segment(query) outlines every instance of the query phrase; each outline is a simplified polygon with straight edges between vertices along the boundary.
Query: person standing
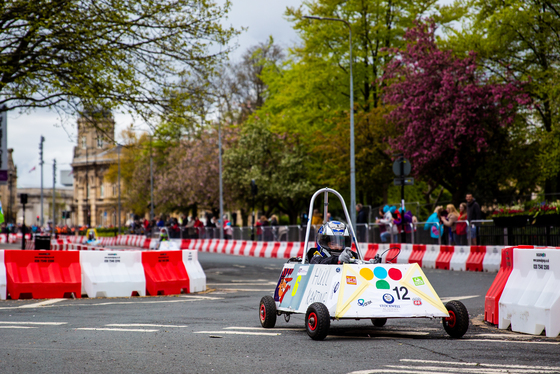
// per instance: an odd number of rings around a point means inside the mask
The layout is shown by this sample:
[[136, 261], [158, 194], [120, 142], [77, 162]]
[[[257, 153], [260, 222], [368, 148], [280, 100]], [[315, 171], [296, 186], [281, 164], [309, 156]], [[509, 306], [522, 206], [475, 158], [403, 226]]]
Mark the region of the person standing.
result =
[[450, 204], [446, 207], [448, 214], [446, 217], [441, 217], [444, 226], [448, 227], [449, 235], [449, 244], [452, 244], [456, 245], [458, 241], [456, 231], [457, 226], [457, 222], [459, 219], [459, 214], [456, 209], [454, 205]]
[[479, 220], [482, 218], [481, 214], [481, 210], [479, 205], [476, 201], [471, 193], [466, 194], [467, 208], [467, 219], [471, 226], [470, 231], [471, 237], [471, 241], [472, 245], [477, 245], [477, 228], [476, 224], [473, 224], [472, 221]]
[[358, 240], [361, 242], [366, 242], [366, 232], [368, 220], [367, 214], [365, 210], [364, 211], [363, 206], [360, 202], [356, 206], [357, 217], [356, 220], [356, 226], [358, 236]]

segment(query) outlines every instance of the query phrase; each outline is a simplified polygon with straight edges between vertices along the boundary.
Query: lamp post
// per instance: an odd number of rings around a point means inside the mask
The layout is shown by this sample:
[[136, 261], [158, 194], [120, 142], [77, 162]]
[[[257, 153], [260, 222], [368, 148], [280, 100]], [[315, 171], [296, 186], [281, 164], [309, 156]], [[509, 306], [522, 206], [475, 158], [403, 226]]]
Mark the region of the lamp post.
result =
[[220, 218], [218, 221], [220, 226], [219, 230], [220, 234], [220, 239], [224, 239], [224, 220], [223, 215], [224, 217], [223, 204], [223, 187], [222, 164], [222, 149], [221, 126], [221, 119], [219, 116], [218, 120], [218, 124], [219, 146], [219, 201]]
[[121, 145], [119, 144], [117, 145], [118, 159], [118, 181], [117, 185], [118, 191], [118, 205], [117, 210], [118, 208], [117, 216], [118, 234], [120, 237], [121, 233], [121, 191], [120, 187], [121, 167], [120, 161]]
[[351, 27], [348, 21], [342, 19], [336, 18], [312, 16], [303, 16], [303, 18], [307, 19], [342, 22], [345, 23], [349, 30], [349, 40], [350, 62], [350, 138], [350, 188], [351, 192], [350, 207], [352, 226], [356, 228], [356, 208], [355, 210], [356, 202], [355, 177], [355, 164], [354, 141], [354, 119], [353, 86], [352, 63], [353, 65], [352, 52], [352, 40]]

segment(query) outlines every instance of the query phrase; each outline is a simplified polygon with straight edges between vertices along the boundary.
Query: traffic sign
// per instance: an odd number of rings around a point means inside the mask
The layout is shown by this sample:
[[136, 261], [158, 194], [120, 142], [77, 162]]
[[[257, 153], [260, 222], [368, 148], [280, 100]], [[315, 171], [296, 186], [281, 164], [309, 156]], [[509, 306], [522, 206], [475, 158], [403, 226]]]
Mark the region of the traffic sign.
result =
[[395, 178], [394, 181], [394, 185], [396, 186], [409, 185], [414, 185], [414, 178]]
[[[398, 159], [394, 161], [393, 166], [393, 171], [395, 175], [399, 177], [402, 176], [407, 176], [410, 174], [411, 170], [411, 164], [408, 160], [403, 157], [399, 157]], [[401, 163], [402, 165], [402, 170], [403, 174], [401, 176]]]

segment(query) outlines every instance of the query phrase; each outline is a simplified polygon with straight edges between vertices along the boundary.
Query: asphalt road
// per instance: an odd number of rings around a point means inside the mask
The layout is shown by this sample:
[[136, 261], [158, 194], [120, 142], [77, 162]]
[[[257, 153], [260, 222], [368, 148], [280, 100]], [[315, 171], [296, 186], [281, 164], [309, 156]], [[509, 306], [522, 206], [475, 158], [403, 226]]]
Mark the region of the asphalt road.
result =
[[260, 297], [273, 294], [284, 260], [279, 260], [200, 253], [200, 261], [207, 275], [208, 291], [200, 294], [152, 297], [36, 300], [0, 300], [0, 373], [148, 372], [153, 373], [236, 373], [245, 372], [342, 373], [560, 373], [560, 338], [537, 337], [499, 330], [483, 323], [484, 296], [496, 273], [453, 272], [438, 270], [423, 270], [442, 299], [460, 299], [468, 309], [471, 319], [469, 330], [461, 340], [450, 339], [442, 327], [441, 320], [417, 319], [393, 319], [381, 328], [376, 328], [368, 320], [332, 322], [329, 336], [322, 342], [312, 341], [305, 332], [303, 316], [294, 315], [288, 324], [280, 316], [274, 329], [260, 328], [258, 309]]

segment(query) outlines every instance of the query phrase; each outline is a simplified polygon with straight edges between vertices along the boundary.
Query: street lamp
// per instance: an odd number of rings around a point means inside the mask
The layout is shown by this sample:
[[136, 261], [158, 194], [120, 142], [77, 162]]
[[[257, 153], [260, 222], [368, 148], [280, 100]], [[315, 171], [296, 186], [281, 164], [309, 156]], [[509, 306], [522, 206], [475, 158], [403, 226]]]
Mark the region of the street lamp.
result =
[[353, 86], [352, 63], [353, 65], [352, 52], [352, 40], [351, 27], [348, 21], [342, 19], [325, 17], [311, 16], [303, 16], [303, 18], [307, 19], [331, 21], [342, 22], [348, 26], [349, 32], [350, 67], [350, 185], [351, 194], [350, 209], [352, 226], [356, 228], [356, 208], [355, 210], [356, 202], [355, 179], [355, 164], [354, 141], [354, 119]]

